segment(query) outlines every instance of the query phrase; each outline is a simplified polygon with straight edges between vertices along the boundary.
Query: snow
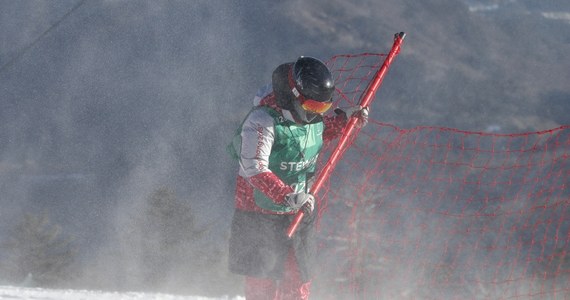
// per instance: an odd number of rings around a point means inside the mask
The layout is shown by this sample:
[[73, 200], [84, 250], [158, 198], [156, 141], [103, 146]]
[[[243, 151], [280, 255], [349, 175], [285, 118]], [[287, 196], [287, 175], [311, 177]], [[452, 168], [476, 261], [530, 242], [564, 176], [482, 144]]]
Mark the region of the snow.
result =
[[469, 6], [469, 11], [472, 12], [489, 11], [493, 11], [499, 9], [499, 5], [497, 4], [494, 4], [490, 5], [473, 5]]
[[78, 290], [59, 290], [53, 289], [31, 288], [7, 286], [0, 286], [0, 300], [87, 300], [243, 300], [246, 298], [240, 297], [232, 297], [212, 298], [196, 296], [191, 296], [175, 295], [155, 293], [129, 292], [108, 292], [100, 291]]
[[570, 23], [570, 12], [544, 12], [543, 11], [542, 16], [549, 19], [560, 20]]

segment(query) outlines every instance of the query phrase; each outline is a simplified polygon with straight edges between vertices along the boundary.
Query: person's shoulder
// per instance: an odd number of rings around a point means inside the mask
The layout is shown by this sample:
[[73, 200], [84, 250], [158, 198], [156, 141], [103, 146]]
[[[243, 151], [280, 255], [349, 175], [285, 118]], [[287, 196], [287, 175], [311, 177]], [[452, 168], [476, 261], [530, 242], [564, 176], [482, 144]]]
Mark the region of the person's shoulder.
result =
[[246, 119], [244, 125], [253, 125], [266, 127], [273, 126], [274, 124], [274, 117], [273, 117], [271, 112], [268, 110], [272, 109], [267, 107], [261, 106], [257, 106], [253, 108], [253, 109]]
[[254, 106], [258, 106], [261, 102], [261, 100], [269, 95], [273, 92], [273, 87], [271, 83], [267, 84], [258, 89], [255, 96], [254, 95], [253, 104]]

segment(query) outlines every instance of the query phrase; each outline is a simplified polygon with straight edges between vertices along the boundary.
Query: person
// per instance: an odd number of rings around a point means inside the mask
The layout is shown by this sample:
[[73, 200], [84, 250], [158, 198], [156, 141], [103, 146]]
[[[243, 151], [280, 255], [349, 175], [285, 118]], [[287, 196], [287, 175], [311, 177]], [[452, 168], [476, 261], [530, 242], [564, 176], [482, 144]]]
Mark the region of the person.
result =
[[[301, 56], [296, 61], [279, 65], [273, 72], [271, 83], [260, 89], [254, 98], [254, 106], [241, 125], [231, 146], [239, 163], [235, 197], [235, 207], [231, 228], [229, 246], [229, 268], [231, 272], [245, 276], [245, 299], [308, 299], [311, 281], [311, 265], [315, 256], [314, 226], [316, 201], [309, 192], [315, 172], [317, 160], [323, 144], [340, 136], [349, 116], [358, 116], [358, 126], [366, 125], [369, 109], [358, 106], [335, 110], [335, 115], [324, 115], [333, 105], [332, 97], [335, 90], [334, 80], [331, 72], [323, 62], [313, 57]], [[304, 209], [305, 215], [294, 236], [290, 240], [286, 234], [286, 230], [298, 209]]]

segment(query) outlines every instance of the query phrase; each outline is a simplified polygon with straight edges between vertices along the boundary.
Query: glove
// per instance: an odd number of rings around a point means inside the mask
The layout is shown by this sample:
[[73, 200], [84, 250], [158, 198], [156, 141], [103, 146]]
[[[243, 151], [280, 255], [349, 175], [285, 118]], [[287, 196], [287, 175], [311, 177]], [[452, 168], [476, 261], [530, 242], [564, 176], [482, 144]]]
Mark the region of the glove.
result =
[[353, 116], [358, 118], [356, 125], [358, 128], [362, 128], [366, 126], [368, 122], [368, 119], [369, 111], [368, 107], [363, 107], [359, 105], [355, 105], [355, 106], [340, 108], [336, 108], [335, 111], [338, 114], [344, 114], [348, 118], [347, 119]]
[[315, 201], [314, 196], [309, 193], [301, 192], [297, 193], [290, 193], [285, 196], [285, 204], [295, 210], [303, 209], [306, 214], [311, 214], [314, 209]]

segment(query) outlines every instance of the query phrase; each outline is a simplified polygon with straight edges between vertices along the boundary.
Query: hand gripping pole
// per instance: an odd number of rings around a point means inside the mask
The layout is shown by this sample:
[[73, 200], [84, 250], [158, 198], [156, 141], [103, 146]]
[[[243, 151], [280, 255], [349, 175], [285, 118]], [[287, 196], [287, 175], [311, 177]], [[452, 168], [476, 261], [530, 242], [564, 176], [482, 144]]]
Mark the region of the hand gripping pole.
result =
[[[394, 58], [399, 54], [401, 45], [405, 37], [405, 32], [395, 33], [394, 43], [392, 47], [379, 70], [376, 73], [374, 77], [361, 96], [360, 105], [363, 107], [369, 107], [387, 72]], [[351, 117], [346, 126], [342, 136], [341, 136], [337, 145], [312, 186], [311, 185], [310, 193], [314, 195], [319, 191], [323, 184], [327, 179], [341, 157], [343, 152], [342, 151], [356, 127], [357, 118]], [[304, 215], [303, 210], [299, 210], [291, 223], [287, 229], [286, 233], [289, 239], [293, 236]]]

